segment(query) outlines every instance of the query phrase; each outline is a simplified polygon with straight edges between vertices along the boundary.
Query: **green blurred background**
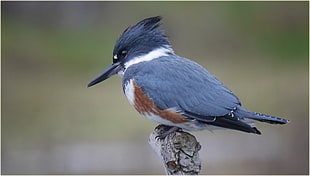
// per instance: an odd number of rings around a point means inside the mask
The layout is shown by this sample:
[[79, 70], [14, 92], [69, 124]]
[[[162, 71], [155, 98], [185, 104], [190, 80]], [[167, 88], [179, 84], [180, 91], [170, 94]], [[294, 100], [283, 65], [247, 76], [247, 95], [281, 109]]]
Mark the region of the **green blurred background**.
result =
[[191, 59], [201, 64], [217, 77], [239, 97], [246, 109], [282, 117], [292, 121], [284, 126], [257, 123], [258, 128], [262, 131], [262, 136], [227, 130], [211, 132], [207, 131], [193, 132], [201, 144], [202, 174], [308, 174], [309, 141], [308, 122], [309, 103], [308, 40], [309, 15], [308, 2], [1, 2], [1, 31], [2, 125], [2, 174], [165, 174], [161, 163], [148, 144], [148, 137], [157, 124], [142, 117], [130, 106], [122, 91], [120, 78], [116, 76], [92, 88], [86, 88], [87, 83], [103, 69], [112, 62], [112, 51], [115, 42], [124, 29], [144, 18], [159, 15], [163, 16], [163, 26], [177, 54]]

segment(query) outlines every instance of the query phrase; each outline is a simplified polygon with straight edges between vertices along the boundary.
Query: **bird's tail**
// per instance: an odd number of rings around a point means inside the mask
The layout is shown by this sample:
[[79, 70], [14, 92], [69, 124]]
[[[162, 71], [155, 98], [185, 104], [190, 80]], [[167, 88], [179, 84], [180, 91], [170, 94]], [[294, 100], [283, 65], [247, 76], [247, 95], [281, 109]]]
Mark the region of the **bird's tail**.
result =
[[263, 122], [266, 122], [272, 124], [286, 124], [290, 121], [285, 119], [284, 119], [272, 116], [271, 116], [264, 114], [248, 111], [244, 109], [240, 109], [235, 112], [238, 117], [248, 118], [251, 119]]

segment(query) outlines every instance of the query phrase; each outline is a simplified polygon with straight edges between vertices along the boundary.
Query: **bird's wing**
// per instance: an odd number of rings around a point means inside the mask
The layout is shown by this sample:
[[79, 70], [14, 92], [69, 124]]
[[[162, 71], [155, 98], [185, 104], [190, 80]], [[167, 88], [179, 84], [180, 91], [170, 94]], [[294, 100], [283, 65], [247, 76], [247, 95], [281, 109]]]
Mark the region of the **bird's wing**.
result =
[[124, 79], [126, 82], [126, 75], [134, 78], [138, 86], [142, 88], [144, 91], [154, 102], [161, 110], [173, 108], [188, 115], [188, 117], [192, 116], [194, 117], [212, 121], [214, 116], [222, 116], [231, 112], [236, 107], [241, 105], [239, 99], [215, 77], [204, 68], [198, 64], [190, 60], [176, 56], [168, 56], [137, 64], [127, 69]]

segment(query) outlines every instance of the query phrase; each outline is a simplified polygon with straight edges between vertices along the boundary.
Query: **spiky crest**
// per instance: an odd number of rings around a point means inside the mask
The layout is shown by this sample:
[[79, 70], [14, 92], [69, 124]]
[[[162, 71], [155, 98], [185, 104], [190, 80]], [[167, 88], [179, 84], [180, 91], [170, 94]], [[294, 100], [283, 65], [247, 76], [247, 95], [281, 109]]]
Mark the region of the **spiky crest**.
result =
[[117, 54], [118, 53], [123, 50], [126, 50], [130, 52], [128, 53], [133, 53], [136, 55], [135, 56], [148, 53], [149, 52], [160, 47], [164, 47], [168, 48], [170, 47], [170, 43], [165, 35], [163, 30], [160, 30], [160, 22], [162, 18], [159, 16], [155, 16], [157, 17], [153, 17], [147, 18], [139, 22], [135, 25], [131, 27], [128, 27], [122, 34], [117, 41], [114, 48], [113, 55]]

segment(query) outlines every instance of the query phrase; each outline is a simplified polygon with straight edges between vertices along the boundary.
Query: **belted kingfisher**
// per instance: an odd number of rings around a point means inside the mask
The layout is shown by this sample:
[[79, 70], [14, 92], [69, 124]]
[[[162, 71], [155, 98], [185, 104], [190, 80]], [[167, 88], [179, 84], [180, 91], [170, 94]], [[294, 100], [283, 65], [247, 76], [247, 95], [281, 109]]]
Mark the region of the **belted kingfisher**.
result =
[[115, 45], [113, 53], [113, 63], [103, 71], [88, 84], [89, 87], [103, 81], [116, 74], [122, 77], [122, 85], [124, 93], [129, 101], [141, 115], [151, 120], [163, 125], [170, 126], [170, 132], [180, 129], [191, 130], [215, 129], [211, 127], [218, 127], [232, 129], [257, 134], [262, 134], [255, 126], [252, 120], [276, 124], [285, 124], [290, 121], [287, 120], [259, 113], [251, 112], [242, 108], [240, 100], [220, 81], [203, 67], [195, 62], [186, 58], [181, 57], [175, 54], [163, 30], [160, 30], [160, 16], [157, 16], [144, 19], [133, 26], [126, 29], [120, 36]]

